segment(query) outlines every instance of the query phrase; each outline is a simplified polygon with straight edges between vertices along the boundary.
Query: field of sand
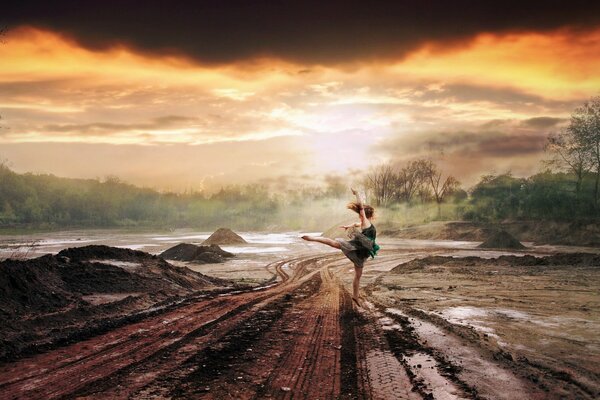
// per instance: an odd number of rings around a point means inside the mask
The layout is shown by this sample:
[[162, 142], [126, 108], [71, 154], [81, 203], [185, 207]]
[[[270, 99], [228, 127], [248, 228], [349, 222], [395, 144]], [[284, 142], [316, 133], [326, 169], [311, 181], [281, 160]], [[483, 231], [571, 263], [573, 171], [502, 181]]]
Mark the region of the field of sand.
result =
[[[478, 242], [380, 239], [380, 255], [366, 264], [362, 283], [364, 300], [361, 308], [353, 304], [349, 295], [353, 272], [348, 260], [336, 250], [299, 240], [299, 232], [268, 234], [240, 232], [249, 245], [223, 247], [237, 256], [222, 264], [186, 265], [201, 273], [261, 287], [222, 291], [212, 296], [191, 298], [136, 321], [90, 337], [0, 365], [0, 399], [27, 398], [165, 398], [250, 399], [254, 398], [349, 399], [592, 399], [600, 396], [600, 263], [566, 255], [563, 264], [525, 265], [499, 257], [509, 255], [543, 257], [558, 253], [600, 252], [592, 248], [532, 246], [523, 251], [477, 250]], [[30, 257], [93, 243], [139, 249], [156, 254], [180, 242], [199, 243], [210, 234], [187, 231], [164, 233], [130, 233], [115, 231], [83, 231], [0, 238], [2, 255], [21, 254]], [[439, 257], [413, 262], [434, 255]]]

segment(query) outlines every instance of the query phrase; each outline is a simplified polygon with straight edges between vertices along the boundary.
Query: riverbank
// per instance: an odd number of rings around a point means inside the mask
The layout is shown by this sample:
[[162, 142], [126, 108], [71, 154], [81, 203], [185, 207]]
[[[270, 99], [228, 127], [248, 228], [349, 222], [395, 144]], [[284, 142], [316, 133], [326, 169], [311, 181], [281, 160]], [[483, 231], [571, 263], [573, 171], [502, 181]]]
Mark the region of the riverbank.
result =
[[491, 223], [460, 221], [437, 221], [426, 224], [405, 226], [384, 222], [378, 226], [379, 235], [387, 237], [403, 239], [437, 240], [474, 241], [484, 241], [493, 233], [499, 230], [505, 230], [522, 242], [529, 242], [539, 245], [543, 244], [596, 247], [600, 246], [600, 224], [589, 221], [558, 222], [554, 221], [506, 221], [495, 223]]

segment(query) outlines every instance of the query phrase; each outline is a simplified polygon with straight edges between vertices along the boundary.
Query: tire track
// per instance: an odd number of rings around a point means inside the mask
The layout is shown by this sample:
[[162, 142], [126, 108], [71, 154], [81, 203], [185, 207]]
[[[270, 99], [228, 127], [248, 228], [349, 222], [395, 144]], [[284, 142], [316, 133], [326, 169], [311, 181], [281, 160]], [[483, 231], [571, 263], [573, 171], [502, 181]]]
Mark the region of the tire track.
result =
[[[270, 299], [289, 290], [286, 284], [282, 284], [262, 291], [227, 294], [181, 307], [137, 323], [125, 326], [100, 336], [48, 353], [36, 356], [3, 366], [0, 370], [0, 399], [35, 398], [57, 398], [81, 389], [130, 366], [141, 363], [164, 349], [181, 346], [192, 336], [211, 326], [213, 322], [226, 317], [236, 309]], [[311, 277], [302, 270], [302, 276], [294, 275], [295, 281], [294, 285], [298, 285]], [[300, 258], [295, 262], [302, 262], [306, 258]]]
[[339, 312], [340, 296], [339, 282], [334, 281], [326, 265], [319, 270], [322, 283], [321, 290], [317, 295], [298, 305], [297, 331], [291, 347], [293, 351], [282, 356], [279, 360], [258, 394], [257, 398], [267, 397], [284, 399], [293, 398], [313, 399], [320, 398], [338, 398], [341, 391], [341, 365], [340, 361], [341, 341]]

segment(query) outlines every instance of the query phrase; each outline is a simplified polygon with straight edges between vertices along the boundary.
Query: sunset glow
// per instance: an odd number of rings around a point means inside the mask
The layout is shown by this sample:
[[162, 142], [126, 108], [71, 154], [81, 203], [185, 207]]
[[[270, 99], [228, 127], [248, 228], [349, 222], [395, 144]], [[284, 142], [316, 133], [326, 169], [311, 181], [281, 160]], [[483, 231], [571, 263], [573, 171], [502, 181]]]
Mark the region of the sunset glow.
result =
[[[151, 54], [120, 44], [104, 49], [87, 49], [68, 36], [29, 26], [12, 29], [0, 49], [0, 108], [4, 126], [0, 133], [0, 156], [9, 160], [17, 171], [49, 171], [67, 176], [90, 177], [113, 173], [133, 183], [177, 190], [201, 186], [217, 174], [221, 177], [211, 185], [311, 174], [342, 174], [353, 168], [365, 168], [384, 160], [406, 160], [433, 151], [442, 151], [450, 164], [467, 182], [478, 177], [485, 168], [508, 169], [520, 174], [535, 171], [547, 133], [561, 125], [577, 103], [598, 92], [600, 82], [600, 29], [575, 31], [562, 29], [541, 33], [479, 34], [471, 39], [449, 44], [429, 42], [402, 57], [338, 63], [301, 63], [270, 57], [221, 63], [203, 63], [181, 54]], [[506, 138], [514, 147], [514, 156], [508, 160], [482, 148], [481, 142]], [[155, 169], [156, 156], [163, 160], [159, 174]], [[545, 118], [551, 122], [536, 125], [528, 122]], [[181, 154], [192, 156], [183, 163]], [[89, 161], [81, 168], [82, 157]]]

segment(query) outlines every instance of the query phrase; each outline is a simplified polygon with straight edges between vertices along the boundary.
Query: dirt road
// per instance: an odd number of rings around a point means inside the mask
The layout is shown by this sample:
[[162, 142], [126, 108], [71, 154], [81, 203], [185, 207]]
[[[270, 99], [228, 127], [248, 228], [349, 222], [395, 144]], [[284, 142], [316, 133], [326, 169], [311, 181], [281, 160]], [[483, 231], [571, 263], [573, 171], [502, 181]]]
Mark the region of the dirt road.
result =
[[[266, 267], [278, 275], [281, 283], [264, 289], [233, 292], [191, 299], [147, 319], [115, 329], [107, 333], [45, 353], [0, 366], [0, 399], [51, 399], [55, 398], [142, 399], [175, 398], [230, 399], [455, 399], [490, 398], [509, 399], [548, 398], [548, 393], [464, 339], [441, 327], [400, 310], [381, 307], [366, 301], [363, 309], [355, 308], [341, 278], [349, 273], [347, 260], [336, 254], [288, 259]], [[380, 262], [391, 263], [395, 260], [393, 255], [381, 258]]]

